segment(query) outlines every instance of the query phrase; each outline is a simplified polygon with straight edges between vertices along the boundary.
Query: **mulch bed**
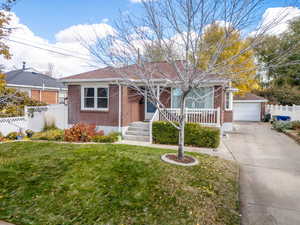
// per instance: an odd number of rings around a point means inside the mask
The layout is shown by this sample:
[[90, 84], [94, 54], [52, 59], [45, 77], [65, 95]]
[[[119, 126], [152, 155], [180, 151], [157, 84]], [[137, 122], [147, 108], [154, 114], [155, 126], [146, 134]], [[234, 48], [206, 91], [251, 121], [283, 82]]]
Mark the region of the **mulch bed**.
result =
[[181, 163], [185, 163], [187, 164], [195, 162], [195, 159], [189, 156], [185, 156], [182, 160], [179, 160], [177, 157], [177, 155], [169, 154], [171, 155], [166, 155], [167, 158], [174, 161]]
[[299, 131], [300, 130], [294, 131], [296, 130], [288, 130], [284, 132], [286, 135], [290, 137], [298, 143], [300, 144], [300, 136], [298, 135]]

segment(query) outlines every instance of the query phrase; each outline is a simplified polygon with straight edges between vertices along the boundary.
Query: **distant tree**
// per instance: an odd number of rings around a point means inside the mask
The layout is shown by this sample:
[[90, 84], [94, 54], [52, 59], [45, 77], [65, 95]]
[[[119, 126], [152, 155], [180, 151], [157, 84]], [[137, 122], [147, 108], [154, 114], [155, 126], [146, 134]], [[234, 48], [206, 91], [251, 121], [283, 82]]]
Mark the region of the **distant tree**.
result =
[[[34, 100], [28, 97], [28, 95], [15, 89], [6, 87], [5, 76], [2, 72], [3, 68], [3, 65], [0, 65], [0, 117], [16, 116], [20, 116], [24, 114], [24, 106], [45, 105], [45, 104]], [[8, 0], [0, 2], [0, 8], [4, 11], [0, 11], [0, 55], [7, 59], [11, 59], [11, 55], [9, 51], [9, 47], [3, 42], [3, 38], [7, 37], [11, 33], [11, 29], [9, 26], [10, 19], [8, 11], [11, 9], [12, 4], [16, 2], [16, 0]]]
[[143, 60], [147, 62], [155, 62], [166, 61], [167, 59], [167, 57], [171, 56], [175, 59], [179, 59], [179, 56], [174, 47], [174, 46], [169, 45], [165, 45], [163, 46], [158, 44], [154, 42], [154, 43], [146, 45], [145, 48], [143, 56]]
[[48, 63], [48, 70], [44, 73], [47, 75], [51, 77], [54, 75], [55, 67], [56, 66], [52, 63]]
[[[248, 50], [241, 54], [238, 54], [249, 45], [249, 39], [242, 39], [240, 31], [234, 29], [230, 27], [226, 27], [217, 23], [215, 23], [206, 28], [204, 35], [203, 40], [199, 45], [201, 45], [199, 49], [197, 60], [197, 64], [200, 69], [204, 70], [208, 70], [211, 62], [215, 59], [217, 64], [221, 64], [224, 63], [224, 69], [227, 74], [232, 78], [234, 87], [238, 88], [240, 93], [250, 92], [251, 91], [259, 88], [259, 82], [256, 77], [256, 73], [255, 56], [253, 50]], [[222, 49], [218, 58], [214, 58], [217, 51], [220, 51], [220, 45], [224, 45]], [[210, 46], [207, 48], [202, 46]]]
[[[288, 30], [282, 34], [278, 36], [265, 36], [263, 42], [255, 48], [258, 60], [262, 63], [268, 68], [267, 72], [267, 76], [272, 79], [271, 86], [280, 87], [289, 86], [293, 87], [296, 86], [300, 86], [300, 47], [299, 43], [300, 37], [300, 17], [290, 22]], [[289, 52], [289, 54], [285, 53]]]

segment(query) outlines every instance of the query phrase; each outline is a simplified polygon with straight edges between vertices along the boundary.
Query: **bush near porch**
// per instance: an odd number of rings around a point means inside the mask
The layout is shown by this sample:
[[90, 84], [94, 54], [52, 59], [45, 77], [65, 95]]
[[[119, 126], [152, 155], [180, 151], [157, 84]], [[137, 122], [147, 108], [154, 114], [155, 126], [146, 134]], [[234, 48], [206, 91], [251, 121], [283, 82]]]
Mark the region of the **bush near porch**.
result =
[[[187, 123], [185, 127], [185, 145], [190, 146], [200, 147], [217, 148], [220, 143], [220, 131], [218, 128], [206, 127], [196, 123]], [[153, 140], [154, 143], [163, 144], [178, 144], [178, 140], [179, 134], [178, 130], [169, 122], [163, 121], [157, 121], [153, 122], [153, 126], [152, 130]]]

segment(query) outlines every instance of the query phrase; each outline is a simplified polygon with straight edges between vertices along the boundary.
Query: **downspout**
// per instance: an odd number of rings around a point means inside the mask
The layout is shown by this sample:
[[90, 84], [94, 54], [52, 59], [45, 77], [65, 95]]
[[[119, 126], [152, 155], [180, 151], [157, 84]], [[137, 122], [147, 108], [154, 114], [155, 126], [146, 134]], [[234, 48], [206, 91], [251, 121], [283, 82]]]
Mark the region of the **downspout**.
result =
[[120, 84], [118, 84], [119, 98], [119, 108], [118, 112], [119, 110], [118, 121], [118, 132], [121, 133], [122, 133], [122, 126], [121, 122], [122, 118], [121, 115], [122, 117], [122, 92], [121, 94], [122, 88]]

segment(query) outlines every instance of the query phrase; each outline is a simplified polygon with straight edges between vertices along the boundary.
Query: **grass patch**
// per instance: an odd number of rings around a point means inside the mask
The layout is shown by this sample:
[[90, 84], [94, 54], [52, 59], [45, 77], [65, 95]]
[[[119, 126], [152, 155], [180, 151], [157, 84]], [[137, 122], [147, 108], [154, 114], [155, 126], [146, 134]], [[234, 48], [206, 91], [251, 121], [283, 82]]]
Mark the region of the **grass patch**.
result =
[[166, 164], [159, 159], [161, 155], [171, 151], [160, 149], [122, 145], [78, 145], [49, 143], [20, 142], [0, 144], [0, 218], [7, 221], [21, 225], [31, 224], [36, 225], [84, 225], [130, 224], [172, 225], [178, 224], [235, 225], [239, 224], [237, 191], [238, 187], [236, 181], [237, 166], [230, 162], [205, 155], [193, 154], [200, 162], [199, 166], [189, 167], [183, 167]]

